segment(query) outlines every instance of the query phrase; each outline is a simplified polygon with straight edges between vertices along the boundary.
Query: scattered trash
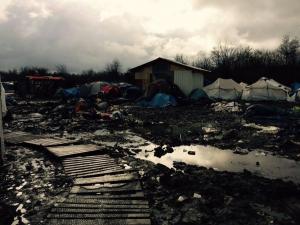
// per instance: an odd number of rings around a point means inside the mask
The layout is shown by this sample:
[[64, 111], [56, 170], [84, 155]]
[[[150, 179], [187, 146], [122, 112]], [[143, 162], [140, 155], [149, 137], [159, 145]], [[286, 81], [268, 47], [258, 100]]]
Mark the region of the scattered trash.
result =
[[178, 202], [182, 202], [188, 199], [186, 196], [179, 196], [177, 200]]

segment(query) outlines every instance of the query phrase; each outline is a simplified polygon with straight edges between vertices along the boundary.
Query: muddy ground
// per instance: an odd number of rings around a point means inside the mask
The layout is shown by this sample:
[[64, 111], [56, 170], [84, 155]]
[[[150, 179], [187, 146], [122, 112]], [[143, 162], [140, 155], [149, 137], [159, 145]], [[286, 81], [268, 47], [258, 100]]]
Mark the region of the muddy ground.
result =
[[[147, 161], [136, 159], [134, 151], [125, 145], [120, 145], [130, 141], [122, 135], [122, 131], [130, 131], [141, 137], [158, 145], [174, 146], [195, 144], [216, 146], [226, 151], [227, 149], [251, 151], [259, 149], [294, 160], [299, 160], [300, 156], [300, 116], [289, 111], [295, 106], [278, 104], [275, 107], [283, 109], [284, 113], [252, 118], [244, 116], [248, 106], [244, 104], [232, 107], [225, 104], [208, 103], [197, 105], [187, 105], [162, 109], [148, 109], [136, 108], [133, 104], [113, 105], [109, 111], [120, 111], [122, 116], [113, 120], [96, 118], [87, 111], [82, 113], [74, 113], [74, 102], [46, 101], [18, 101], [18, 105], [11, 108], [12, 116], [6, 120], [5, 127], [7, 131], [24, 131], [45, 135], [79, 139], [83, 143], [99, 143], [110, 142], [113, 147], [108, 148], [108, 152], [115, 157], [130, 160], [130, 165], [139, 169], [147, 197], [150, 203], [152, 220], [153, 224], [175, 224], [179, 225], [190, 224], [299, 224], [300, 187], [297, 183], [260, 177], [246, 170], [241, 173], [235, 173], [223, 171], [217, 171], [210, 168], [198, 167], [175, 162], [173, 169]], [[65, 176], [61, 166], [49, 156], [35, 150], [18, 146], [8, 146], [7, 151], [7, 160], [11, 165], [5, 169], [1, 170], [1, 178], [0, 213], [6, 216], [0, 216], [0, 224], [23, 224], [15, 221], [30, 221], [30, 224], [42, 224], [47, 211], [56, 200], [65, 197], [71, 184], [71, 180]]]

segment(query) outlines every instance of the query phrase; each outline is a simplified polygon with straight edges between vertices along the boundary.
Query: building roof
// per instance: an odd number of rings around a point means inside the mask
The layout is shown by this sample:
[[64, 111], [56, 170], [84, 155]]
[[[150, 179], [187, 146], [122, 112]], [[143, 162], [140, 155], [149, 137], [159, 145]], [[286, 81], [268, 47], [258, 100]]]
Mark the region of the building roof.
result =
[[136, 71], [146, 66], [148, 66], [158, 61], [163, 61], [176, 65], [183, 67], [183, 68], [195, 71], [201, 72], [210, 73], [210, 72], [211, 71], [200, 68], [192, 66], [185, 64], [172, 60], [160, 57], [157, 58], [153, 60], [138, 66], [130, 69], [131, 73], [132, 72]]
[[64, 80], [64, 79], [63, 77], [49, 76], [25, 76], [30, 80], [41, 80], [39, 81], [44, 80], [56, 80], [54, 81]]

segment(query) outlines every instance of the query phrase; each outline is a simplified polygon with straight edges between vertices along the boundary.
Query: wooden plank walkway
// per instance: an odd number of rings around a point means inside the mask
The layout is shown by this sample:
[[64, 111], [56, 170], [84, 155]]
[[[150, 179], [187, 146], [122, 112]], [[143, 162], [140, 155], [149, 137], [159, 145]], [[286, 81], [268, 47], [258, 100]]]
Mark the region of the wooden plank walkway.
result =
[[41, 136], [32, 134], [31, 133], [23, 132], [11, 132], [9, 133], [5, 133], [4, 135], [4, 139], [6, 143], [11, 144], [20, 144], [26, 141], [32, 140], [35, 139], [41, 138]]
[[76, 140], [71, 140], [63, 138], [51, 137], [53, 138], [42, 138], [30, 140], [24, 141], [25, 144], [28, 144], [34, 146], [44, 147], [57, 146], [64, 145], [73, 144], [77, 142]]
[[17, 144], [23, 144], [42, 147], [61, 160], [67, 175], [74, 178], [74, 185], [71, 190], [68, 197], [64, 202], [56, 203], [47, 216], [47, 221], [49, 225], [151, 225], [150, 216], [150, 211], [148, 202], [145, 198], [139, 178], [139, 174], [133, 169], [125, 169], [113, 158], [108, 155], [103, 154], [104, 147], [90, 144], [84, 145], [71, 145], [75, 141], [59, 138], [48, 138], [24, 132], [13, 132], [5, 134], [6, 143]]
[[105, 148], [95, 145], [90, 144], [86, 145], [71, 145], [67, 146], [49, 147], [45, 148], [51, 153], [57, 157], [59, 158], [64, 157], [78, 155], [93, 152], [102, 150]]
[[[74, 184], [67, 199], [63, 202], [57, 203], [51, 210], [47, 217], [49, 225], [55, 224], [66, 225], [151, 225], [150, 216], [150, 211], [148, 203], [144, 195], [137, 171], [132, 169], [126, 170], [114, 159], [107, 155], [74, 156], [72, 153], [69, 158], [62, 158], [62, 163], [64, 167], [66, 174], [74, 178]], [[58, 158], [61, 158], [62, 154], [57, 154]]]

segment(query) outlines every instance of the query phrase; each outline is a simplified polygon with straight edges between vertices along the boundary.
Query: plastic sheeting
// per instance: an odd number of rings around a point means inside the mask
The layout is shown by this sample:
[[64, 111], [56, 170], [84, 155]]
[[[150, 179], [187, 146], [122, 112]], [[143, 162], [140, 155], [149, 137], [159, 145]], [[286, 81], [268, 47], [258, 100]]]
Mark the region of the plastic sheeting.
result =
[[204, 92], [205, 91], [209, 98], [215, 99], [230, 100], [236, 100], [240, 98], [242, 93], [242, 88], [240, 84], [231, 79], [226, 79], [218, 78], [216, 81], [209, 85], [203, 88]]
[[268, 79], [268, 78], [263, 77], [253, 84], [246, 87], [243, 91], [242, 98], [243, 100], [252, 101], [286, 101], [288, 97], [288, 93], [292, 90], [291, 89], [283, 85], [272, 79]]
[[198, 89], [195, 89], [190, 93], [189, 98], [192, 100], [197, 101], [203, 99], [208, 99], [208, 97], [206, 93], [202, 89], [196, 88]]
[[139, 106], [147, 108], [147, 107], [152, 108], [163, 108], [169, 106], [176, 106], [177, 104], [176, 100], [174, 96], [168, 95], [162, 93], [158, 93], [149, 101], [143, 100], [137, 103]]

